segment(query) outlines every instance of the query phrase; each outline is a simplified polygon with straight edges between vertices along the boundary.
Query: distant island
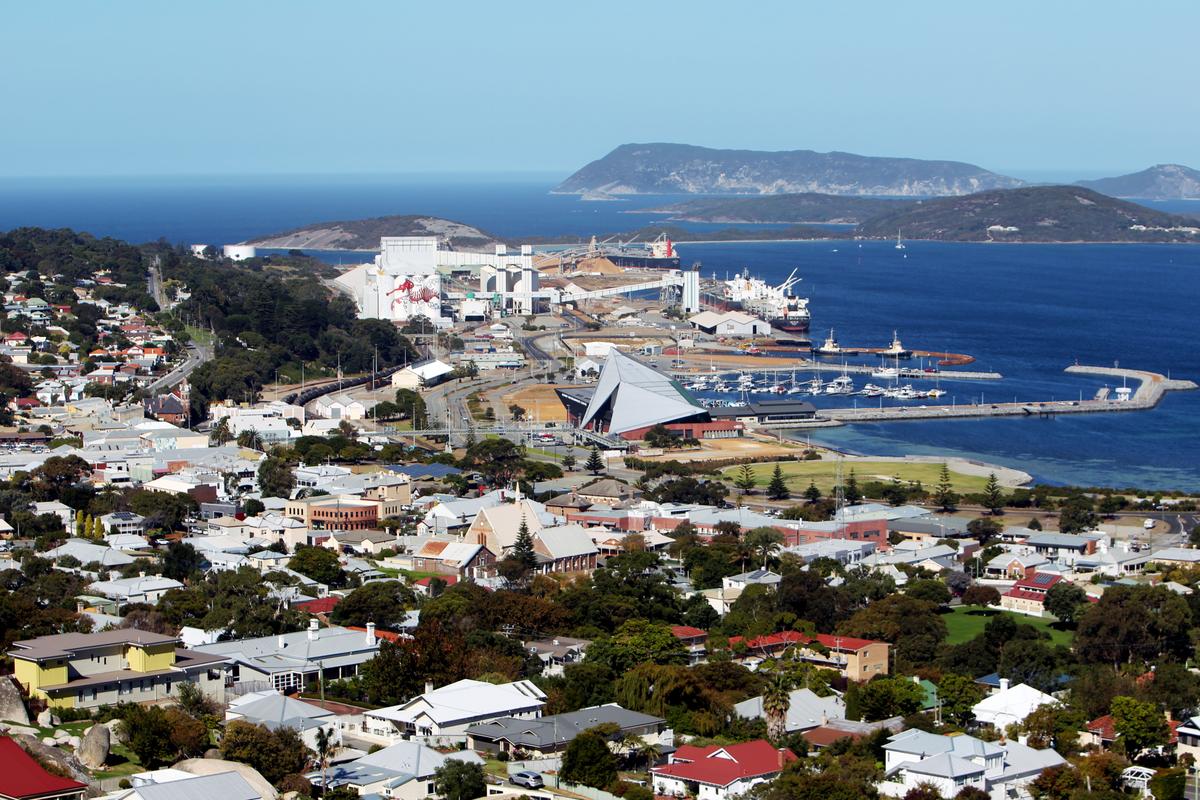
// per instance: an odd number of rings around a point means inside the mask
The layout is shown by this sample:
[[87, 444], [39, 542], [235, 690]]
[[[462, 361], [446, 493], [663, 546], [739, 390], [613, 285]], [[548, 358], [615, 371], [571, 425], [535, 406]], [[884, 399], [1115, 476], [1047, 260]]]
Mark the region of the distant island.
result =
[[1200, 220], [1162, 212], [1078, 186], [1043, 186], [983, 192], [963, 197], [936, 199], [911, 203], [863, 222], [856, 231], [857, 236], [868, 238], [895, 237], [900, 230], [905, 238], [970, 242], [986, 241], [1059, 243], [1092, 242], [1200, 242]]
[[366, 219], [315, 223], [303, 227], [250, 240], [245, 243], [265, 248], [302, 249], [378, 250], [381, 237], [388, 236], [436, 236], [456, 248], [468, 249], [489, 247], [503, 240], [468, 224], [430, 216], [414, 215], [394, 215]]
[[799, 193], [746, 197], [707, 197], [655, 208], [632, 210], [626, 213], [667, 215], [668, 220], [713, 223], [826, 223], [856, 224], [878, 215], [912, 203], [907, 200], [884, 199], [812, 193]]
[[1200, 199], [1200, 171], [1182, 165], [1172, 164], [1160, 164], [1138, 172], [1121, 176], [1078, 182], [1077, 184], [1114, 197], [1155, 200]]
[[640, 194], [772, 194], [820, 193], [834, 195], [919, 197], [963, 195], [990, 189], [1018, 187], [1024, 182], [963, 162], [865, 156], [842, 152], [725, 150], [680, 144], [625, 144], [574, 173], [554, 189], [555, 193], [619, 195]]

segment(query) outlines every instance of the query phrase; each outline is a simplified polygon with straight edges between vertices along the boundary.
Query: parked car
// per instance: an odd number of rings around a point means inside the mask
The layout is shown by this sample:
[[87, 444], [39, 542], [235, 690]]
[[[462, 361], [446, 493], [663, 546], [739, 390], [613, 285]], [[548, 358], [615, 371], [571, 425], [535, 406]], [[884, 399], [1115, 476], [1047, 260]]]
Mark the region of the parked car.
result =
[[523, 786], [529, 788], [539, 788], [543, 787], [544, 783], [540, 774], [533, 771], [525, 770], [514, 773], [510, 776], [510, 782], [516, 785]]

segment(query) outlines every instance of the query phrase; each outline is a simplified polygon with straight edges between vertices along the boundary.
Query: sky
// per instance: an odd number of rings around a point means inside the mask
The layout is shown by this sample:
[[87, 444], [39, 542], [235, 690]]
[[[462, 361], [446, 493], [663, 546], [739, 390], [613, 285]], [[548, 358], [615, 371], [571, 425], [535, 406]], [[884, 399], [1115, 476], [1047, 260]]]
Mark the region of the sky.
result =
[[7, 4], [0, 32], [0, 95], [6, 111], [0, 124], [0, 176], [98, 176], [571, 172], [624, 142], [678, 142], [728, 148], [840, 150], [871, 155], [961, 160], [1010, 174], [1094, 177], [1170, 162], [1200, 167], [1200, 104], [1194, 96], [1195, 39], [1200, 3], [1031, 2], [652, 2], [389, 2], [274, 0], [179, 2], [28, 1]]

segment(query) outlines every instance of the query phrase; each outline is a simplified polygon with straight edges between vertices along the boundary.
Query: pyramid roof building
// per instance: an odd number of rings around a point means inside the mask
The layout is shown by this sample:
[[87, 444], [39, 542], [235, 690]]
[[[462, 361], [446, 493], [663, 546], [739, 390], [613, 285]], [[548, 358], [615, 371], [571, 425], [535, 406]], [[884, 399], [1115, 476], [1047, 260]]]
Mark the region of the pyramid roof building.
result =
[[583, 428], [598, 422], [611, 434], [618, 434], [655, 425], [698, 418], [707, 419], [708, 411], [676, 381], [614, 347], [609, 353], [580, 424]]

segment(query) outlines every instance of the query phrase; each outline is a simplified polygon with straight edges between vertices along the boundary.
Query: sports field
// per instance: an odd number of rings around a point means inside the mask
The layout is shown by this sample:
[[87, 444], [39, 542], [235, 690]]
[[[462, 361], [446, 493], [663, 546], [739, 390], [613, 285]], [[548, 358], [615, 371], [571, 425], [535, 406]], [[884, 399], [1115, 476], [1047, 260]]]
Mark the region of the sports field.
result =
[[1073, 639], [1073, 632], [1069, 630], [1061, 630], [1052, 626], [1052, 618], [1028, 616], [1009, 612], [973, 607], [959, 606], [942, 615], [948, 630], [947, 644], [959, 644], [970, 640], [981, 633], [989, 620], [1000, 614], [1005, 614], [1018, 623], [1032, 626], [1049, 634], [1053, 643], [1070, 646]]
[[[904, 483], [919, 482], [927, 489], [932, 489], [937, 485], [941, 469], [941, 463], [895, 460], [843, 459], [841, 465], [843, 480], [847, 479], [852, 468], [859, 484], [875, 480], [887, 482], [895, 475]], [[801, 493], [813, 480], [822, 492], [828, 494], [836, 484], [838, 462], [830, 457], [817, 461], [801, 461], [779, 462], [786, 481], [793, 494]], [[987, 475], [972, 475], [957, 471], [951, 461], [950, 474], [954, 491], [959, 493], [982, 492], [987, 482]], [[765, 487], [770, 481], [776, 461], [751, 465], [758, 486]], [[740, 472], [740, 465], [724, 469], [724, 476], [732, 481]]]

